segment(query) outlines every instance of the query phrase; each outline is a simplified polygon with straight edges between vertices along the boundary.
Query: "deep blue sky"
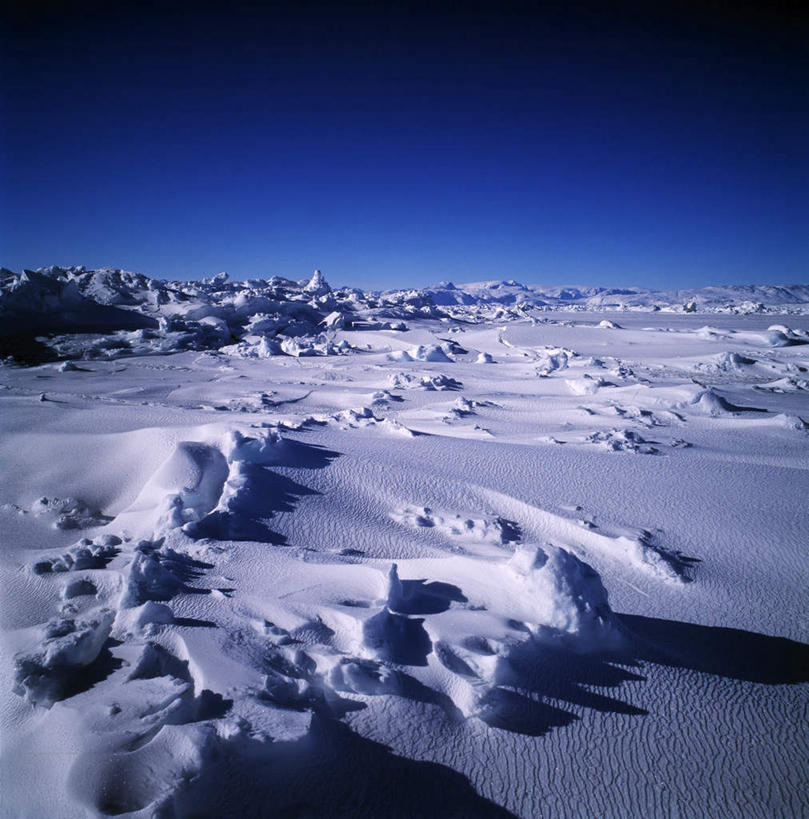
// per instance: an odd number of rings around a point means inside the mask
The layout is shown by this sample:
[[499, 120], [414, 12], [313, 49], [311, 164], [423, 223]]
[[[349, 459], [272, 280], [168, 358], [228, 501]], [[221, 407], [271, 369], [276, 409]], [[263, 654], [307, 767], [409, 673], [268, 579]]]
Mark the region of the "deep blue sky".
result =
[[277, 274], [300, 278], [319, 266], [332, 283], [374, 287], [417, 286], [444, 279], [516, 278], [525, 282], [668, 286], [809, 281], [809, 30], [807, 15], [786, 5], [703, 2], [418, 5], [383, 3], [195, 4], [12, 0], [3, 43], [1, 264], [16, 269], [53, 264], [113, 265], [174, 279], [227, 271], [236, 277]]

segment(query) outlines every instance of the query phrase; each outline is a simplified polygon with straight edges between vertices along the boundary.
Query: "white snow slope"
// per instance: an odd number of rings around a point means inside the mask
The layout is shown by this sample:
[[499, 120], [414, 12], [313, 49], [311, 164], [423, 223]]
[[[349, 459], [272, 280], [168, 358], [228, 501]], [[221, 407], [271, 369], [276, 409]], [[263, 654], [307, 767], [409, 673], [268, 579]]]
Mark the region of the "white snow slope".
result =
[[0, 367], [0, 816], [59, 817], [792, 817], [809, 815], [809, 653], [807, 527], [809, 476], [809, 315], [762, 315], [738, 302], [709, 313], [657, 310], [561, 314], [478, 299], [445, 307], [422, 291], [387, 295], [331, 290], [325, 279], [165, 284], [122, 272], [51, 269], [19, 277], [7, 273], [0, 293], [5, 358]]

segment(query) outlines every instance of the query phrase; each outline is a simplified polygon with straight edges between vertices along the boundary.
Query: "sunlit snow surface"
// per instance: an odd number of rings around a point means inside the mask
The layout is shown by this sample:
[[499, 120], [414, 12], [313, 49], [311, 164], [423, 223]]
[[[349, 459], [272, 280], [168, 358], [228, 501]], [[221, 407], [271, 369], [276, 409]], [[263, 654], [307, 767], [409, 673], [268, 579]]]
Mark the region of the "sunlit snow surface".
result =
[[[395, 816], [452, 817], [800, 816], [809, 813], [807, 554], [809, 479], [809, 316], [748, 311], [738, 299], [713, 312], [656, 311], [562, 312], [483, 302], [442, 307], [429, 293], [384, 297], [332, 293], [323, 277], [247, 292], [215, 280], [183, 298], [144, 281], [101, 276], [72, 287], [50, 274], [5, 293], [20, 332], [69, 302], [73, 311], [50, 338], [36, 325], [38, 355], [55, 360], [35, 365], [6, 360], [0, 368], [0, 559], [2, 598], [0, 813], [4, 816]], [[95, 305], [116, 305], [130, 317], [97, 312], [103, 331], [80, 322]]]

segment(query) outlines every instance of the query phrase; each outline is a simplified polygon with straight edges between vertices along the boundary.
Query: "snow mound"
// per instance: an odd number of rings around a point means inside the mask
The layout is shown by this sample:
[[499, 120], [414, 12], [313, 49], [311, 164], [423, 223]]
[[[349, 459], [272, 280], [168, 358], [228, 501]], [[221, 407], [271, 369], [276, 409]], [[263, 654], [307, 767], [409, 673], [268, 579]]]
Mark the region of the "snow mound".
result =
[[522, 538], [518, 524], [500, 517], [475, 517], [445, 512], [438, 512], [428, 507], [406, 507], [392, 515], [393, 519], [409, 527], [433, 530], [457, 543], [470, 545], [483, 543], [502, 546], [518, 541]]
[[60, 372], [71, 372], [80, 371], [80, 368], [78, 367], [72, 362], [68, 360], [59, 365], [58, 370]]
[[328, 419], [344, 429], [373, 428], [405, 437], [415, 437], [416, 433], [395, 419], [389, 418], [378, 418], [370, 407], [362, 407], [344, 410], [333, 415]]
[[567, 379], [566, 383], [571, 392], [575, 395], [590, 395], [594, 394], [602, 387], [614, 385], [599, 376], [593, 376], [586, 373], [579, 379]]
[[779, 413], [772, 418], [772, 422], [785, 429], [799, 431], [804, 431], [809, 429], [809, 424], [801, 418], [794, 415]]
[[190, 441], [185, 441], [177, 444], [172, 454], [147, 482], [134, 502], [118, 516], [117, 523], [121, 528], [133, 535], [153, 536], [201, 519], [217, 505], [228, 476], [228, 462], [220, 450], [208, 444]]
[[368, 696], [400, 694], [402, 687], [399, 672], [381, 663], [371, 660], [355, 658], [343, 658], [332, 669], [329, 676], [329, 683], [335, 690]]
[[809, 337], [804, 330], [793, 330], [783, 325], [772, 325], [767, 330], [764, 335], [765, 342], [770, 346], [776, 348], [809, 343]]
[[333, 311], [326, 316], [321, 323], [322, 327], [332, 330], [344, 329], [346, 321], [344, 314], [339, 311]]
[[805, 392], [809, 391], [809, 380], [789, 376], [787, 377], [763, 384], [757, 385], [754, 388], [758, 390], [782, 394]]
[[183, 582], [172, 569], [177, 562], [177, 556], [168, 551], [162, 551], [149, 541], [143, 541], [138, 547], [130, 565], [125, 587], [119, 604], [122, 609], [137, 608], [150, 601], [168, 601], [183, 588]]
[[73, 498], [43, 497], [34, 502], [31, 508], [32, 513], [37, 516], [54, 517], [52, 527], [65, 530], [90, 528], [101, 526], [112, 519], [99, 511], [88, 508], [82, 501]]
[[384, 431], [407, 438], [412, 438], [418, 434], [411, 429], [395, 419], [386, 418], [379, 422], [379, 427]]
[[459, 396], [455, 401], [444, 417], [447, 420], [462, 419], [476, 414], [475, 409], [478, 403], [467, 399], [463, 396]]
[[521, 596], [532, 615], [528, 622], [533, 631], [539, 635], [557, 634], [575, 636], [587, 645], [601, 647], [612, 640], [616, 626], [616, 621], [609, 606], [607, 593], [599, 575], [594, 569], [566, 550], [548, 545], [540, 546], [527, 544], [517, 548], [507, 567], [517, 581]]
[[176, 622], [171, 608], [167, 605], [153, 600], [148, 600], [135, 609], [133, 618], [125, 618], [120, 613], [116, 621], [118, 625], [123, 619], [128, 619], [128, 626], [126, 630], [127, 636], [150, 637], [156, 635], [159, 631], [161, 626], [169, 625]]
[[323, 336], [312, 338], [297, 337], [284, 339], [280, 344], [281, 351], [287, 355], [298, 357], [341, 355], [350, 351], [350, 345], [344, 340], [337, 345]]
[[600, 445], [611, 452], [629, 452], [638, 454], [658, 454], [659, 450], [652, 444], [656, 442], [651, 442], [642, 437], [641, 433], [631, 429], [614, 429], [605, 431], [596, 431], [587, 436], [587, 441]]
[[436, 391], [457, 390], [462, 388], [462, 383], [454, 378], [441, 374], [430, 376], [425, 376], [420, 379], [419, 386], [423, 389], [430, 391]]
[[34, 704], [50, 707], [54, 702], [69, 696], [72, 690], [81, 684], [84, 669], [97, 659], [110, 635], [115, 616], [113, 610], [100, 609], [79, 619], [59, 617], [52, 620], [44, 627], [40, 644], [29, 652], [20, 653], [15, 658], [13, 691]]
[[223, 452], [228, 462], [240, 461], [264, 465], [278, 463], [284, 456], [287, 449], [286, 443], [277, 430], [271, 429], [256, 430], [256, 436], [247, 436], [237, 430], [231, 430], [226, 437]]
[[432, 375], [415, 376], [404, 373], [395, 373], [390, 376], [388, 380], [388, 386], [392, 389], [406, 390], [409, 389], [420, 389], [428, 391], [452, 391], [461, 389], [463, 386], [462, 382], [444, 374], [440, 373]]
[[119, 551], [118, 546], [121, 542], [120, 538], [109, 535], [103, 537], [96, 543], [88, 539], [83, 539], [77, 544], [61, 555], [36, 562], [32, 568], [36, 574], [58, 573], [103, 568]]
[[442, 346], [436, 345], [420, 345], [409, 350], [398, 351], [389, 354], [388, 359], [392, 361], [417, 361], [451, 363], [455, 360], [450, 357]]
[[725, 333], [721, 330], [717, 328], [708, 326], [707, 325], [691, 332], [696, 336], [709, 341], [713, 341], [721, 338], [725, 338]]
[[738, 406], [733, 404], [714, 390], [713, 388], [708, 388], [698, 393], [696, 397], [688, 403], [696, 410], [701, 413], [715, 417], [731, 416], [739, 412], [750, 410], [759, 411], [757, 408]]
[[727, 351], [712, 357], [704, 366], [705, 369], [712, 369], [725, 372], [730, 372], [743, 371], [755, 365], [758, 362], [753, 358], [734, 352]]
[[558, 370], [563, 370], [567, 368], [570, 356], [568, 351], [560, 349], [560, 350], [543, 351], [537, 358], [537, 363], [536, 372], [539, 377], [546, 377]]
[[256, 337], [248, 336], [246, 339], [236, 344], [223, 346], [220, 350], [223, 354], [240, 358], [253, 359], [268, 359], [283, 354], [281, 343], [266, 336]]
[[62, 599], [68, 600], [79, 597], [97, 594], [98, 590], [97, 586], [90, 580], [82, 577], [83, 578], [75, 578], [68, 581], [63, 588], [62, 595]]

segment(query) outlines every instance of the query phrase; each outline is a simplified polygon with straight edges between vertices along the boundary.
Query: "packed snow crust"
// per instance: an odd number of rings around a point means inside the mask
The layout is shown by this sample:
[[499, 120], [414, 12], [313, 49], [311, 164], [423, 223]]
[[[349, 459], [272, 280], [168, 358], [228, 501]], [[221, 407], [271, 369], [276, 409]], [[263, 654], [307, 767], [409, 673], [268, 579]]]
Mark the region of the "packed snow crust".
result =
[[808, 813], [809, 741], [804, 720], [809, 683], [806, 535], [809, 450], [809, 286], [725, 288], [656, 293], [636, 289], [530, 288], [513, 281], [373, 293], [330, 286], [325, 277], [165, 282], [115, 269], [49, 268], [0, 276], [0, 469], [0, 691], [0, 815], [53, 817], [338, 816], [456, 817], [799, 816]]

